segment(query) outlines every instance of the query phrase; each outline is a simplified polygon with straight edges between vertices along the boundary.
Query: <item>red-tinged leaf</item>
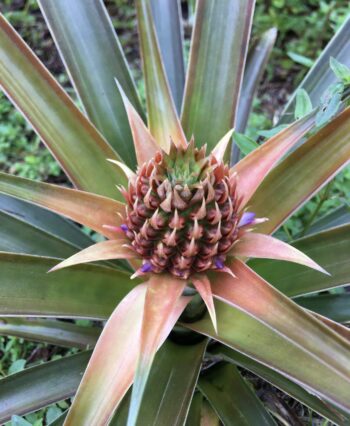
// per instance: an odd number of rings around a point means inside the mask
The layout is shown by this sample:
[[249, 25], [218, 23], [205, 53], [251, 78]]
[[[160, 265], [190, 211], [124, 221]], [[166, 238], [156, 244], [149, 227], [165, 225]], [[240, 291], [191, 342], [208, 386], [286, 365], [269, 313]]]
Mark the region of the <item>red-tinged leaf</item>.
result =
[[313, 127], [315, 120], [315, 113], [314, 113], [294, 123], [271, 138], [244, 158], [232, 168], [232, 172], [236, 172], [238, 176], [238, 190], [242, 197], [242, 206], [246, 205], [261, 183], [266, 176], [277, 163], [288, 151], [296, 143]]
[[223, 160], [228, 158], [229, 156], [229, 149], [231, 145], [230, 142], [232, 141], [232, 137], [234, 130], [235, 129], [230, 129], [218, 143], [213, 150], [212, 153], [216, 158], [219, 161], [223, 161]]
[[133, 138], [137, 161], [139, 166], [151, 159], [159, 149], [156, 142], [140, 116], [126, 96], [120, 84], [116, 81], [117, 86], [121, 95], [128, 118]]
[[99, 196], [94, 194], [30, 180], [3, 173], [0, 173], [0, 192], [29, 202], [35, 204], [62, 215], [74, 221], [82, 224], [112, 239], [116, 237], [116, 233], [107, 228], [103, 225], [118, 226], [123, 223], [120, 215], [125, 214], [125, 208], [124, 204], [106, 197]]
[[230, 254], [234, 256], [239, 256], [253, 258], [265, 258], [270, 259], [283, 260], [296, 263], [301, 264], [329, 275], [323, 268], [303, 253], [294, 247], [286, 243], [268, 235], [251, 232], [247, 232], [233, 246]]
[[[168, 275], [152, 275], [149, 281], [145, 301], [140, 344], [139, 358], [133, 386], [128, 419], [127, 426], [134, 426], [136, 423], [144, 391], [155, 354], [162, 340], [164, 340], [173, 327], [189, 301], [189, 298], [180, 298], [186, 284], [185, 280], [178, 279]], [[179, 305], [179, 299], [182, 304]]]
[[304, 203], [343, 168], [349, 163], [350, 155], [350, 108], [346, 108], [334, 119], [314, 135], [279, 164], [274, 169], [266, 178], [250, 202], [250, 209], [260, 217], [268, 217], [269, 221], [258, 226], [259, 232], [271, 233], [275, 230]]
[[131, 248], [125, 247], [126, 241], [125, 239], [117, 239], [115, 240], [110, 240], [101, 242], [93, 245], [83, 250], [63, 261], [51, 269], [49, 272], [51, 272], [78, 264], [101, 261], [103, 260], [120, 259], [133, 259], [138, 257], [137, 253], [134, 252]]
[[111, 197], [121, 197], [115, 190], [114, 183], [125, 184], [125, 179], [123, 174], [118, 175], [106, 161], [106, 157], [120, 160], [118, 155], [74, 103], [3, 16], [0, 16], [0, 85], [2, 89], [16, 106], [20, 110], [37, 133], [59, 162], [71, 180], [79, 189]]
[[217, 325], [215, 309], [213, 298], [210, 281], [206, 275], [202, 274], [192, 278], [192, 282], [198, 292], [206, 305], [211, 319], [213, 324], [214, 329], [217, 333]]
[[235, 280], [227, 274], [222, 274], [211, 279], [213, 295], [218, 298], [245, 312], [270, 328], [324, 364], [332, 368], [336, 376], [345, 380], [350, 383], [350, 367], [349, 363], [350, 351], [350, 343], [296, 304], [270, 285], [243, 263], [235, 259], [229, 266], [236, 276]]
[[98, 341], [65, 422], [65, 426], [84, 426], [88, 425], [101, 426], [107, 424], [118, 404], [126, 393], [132, 382], [137, 360], [145, 296], [147, 288], [146, 284], [141, 284], [133, 289], [119, 304], [107, 322]]
[[149, 0], [138, 0], [136, 3], [141, 52], [142, 56], [147, 98], [148, 122], [151, 133], [155, 138], [157, 143], [164, 151], [169, 152], [171, 138], [177, 146], [186, 147], [187, 142], [182, 129], [170, 91], [161, 57], [160, 50], [154, 26], [151, 10], [151, 6]]

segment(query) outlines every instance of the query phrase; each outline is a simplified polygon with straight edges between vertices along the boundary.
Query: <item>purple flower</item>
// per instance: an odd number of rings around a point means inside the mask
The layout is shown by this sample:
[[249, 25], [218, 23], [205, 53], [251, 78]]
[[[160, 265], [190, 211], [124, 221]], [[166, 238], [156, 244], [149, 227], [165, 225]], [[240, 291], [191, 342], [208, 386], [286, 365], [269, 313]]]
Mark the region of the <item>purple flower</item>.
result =
[[222, 258], [221, 257], [217, 257], [215, 260], [215, 265], [217, 269], [223, 269], [224, 267], [224, 262]]
[[245, 226], [251, 224], [254, 220], [256, 216], [256, 214], [252, 212], [244, 212], [242, 216], [238, 225], [240, 227]]
[[146, 262], [141, 266], [140, 270], [144, 273], [147, 273], [152, 271], [153, 268], [151, 263], [150, 262]]
[[121, 224], [120, 227], [122, 231], [127, 232], [129, 229], [127, 225], [125, 224]]

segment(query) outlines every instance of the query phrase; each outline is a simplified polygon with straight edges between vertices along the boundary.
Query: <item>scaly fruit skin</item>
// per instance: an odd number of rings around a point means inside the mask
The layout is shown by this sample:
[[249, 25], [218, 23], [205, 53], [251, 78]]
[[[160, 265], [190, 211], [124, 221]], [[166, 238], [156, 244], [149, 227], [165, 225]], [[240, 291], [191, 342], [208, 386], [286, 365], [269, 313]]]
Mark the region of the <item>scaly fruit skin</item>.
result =
[[238, 237], [239, 229], [238, 225], [242, 214], [237, 212], [240, 202], [237, 197], [235, 177], [230, 175], [229, 166], [217, 160], [213, 155], [206, 156], [206, 148], [196, 149], [192, 140], [186, 149], [172, 146], [169, 154], [158, 152], [154, 158], [140, 167], [135, 178], [129, 184], [128, 191], [122, 190], [128, 205], [124, 229], [132, 247], [144, 261], [140, 271], [157, 273], [168, 272], [177, 277], [187, 279], [193, 274], [212, 269], [223, 269], [226, 255]]

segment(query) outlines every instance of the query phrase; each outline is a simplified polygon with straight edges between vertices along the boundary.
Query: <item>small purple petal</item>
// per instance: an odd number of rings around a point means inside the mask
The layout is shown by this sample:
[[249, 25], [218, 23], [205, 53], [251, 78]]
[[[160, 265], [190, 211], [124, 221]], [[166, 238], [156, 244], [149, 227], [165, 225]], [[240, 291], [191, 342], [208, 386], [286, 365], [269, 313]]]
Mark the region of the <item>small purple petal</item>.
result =
[[122, 231], [127, 232], [129, 229], [127, 225], [125, 224], [121, 224], [120, 227]]
[[152, 264], [150, 262], [146, 262], [141, 266], [140, 270], [144, 273], [147, 273], [152, 271], [153, 269]]
[[224, 261], [220, 258], [216, 258], [215, 260], [215, 264], [216, 268], [221, 269], [225, 268], [224, 267]]
[[256, 214], [252, 212], [244, 212], [242, 216], [239, 223], [238, 222], [238, 227], [246, 226], [247, 225], [251, 224], [254, 220], [256, 216]]

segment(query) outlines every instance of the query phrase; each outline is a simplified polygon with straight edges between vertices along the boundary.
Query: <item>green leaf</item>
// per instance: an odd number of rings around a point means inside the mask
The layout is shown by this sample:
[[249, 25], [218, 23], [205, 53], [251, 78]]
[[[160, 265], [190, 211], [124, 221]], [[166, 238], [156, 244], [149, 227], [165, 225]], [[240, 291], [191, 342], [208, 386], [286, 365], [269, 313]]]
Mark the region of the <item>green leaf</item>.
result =
[[64, 412], [64, 413], [60, 415], [57, 419], [47, 425], [48, 426], [63, 426], [64, 424], [65, 419], [67, 415], [67, 411]]
[[18, 416], [12, 416], [11, 419], [11, 426], [32, 426], [31, 423], [30, 423], [23, 418]]
[[256, 43], [249, 49], [247, 60], [244, 72], [242, 87], [239, 99], [239, 105], [237, 110], [237, 114], [235, 130], [240, 133], [244, 133], [248, 120], [256, 90], [264, 72], [273, 47], [275, 43], [277, 35], [277, 28], [271, 28], [263, 33]]
[[315, 296], [305, 297], [300, 297], [295, 299], [295, 302], [308, 309], [312, 311], [320, 314], [335, 321], [345, 323], [350, 323], [350, 294], [344, 293], [342, 294], [324, 294]]
[[53, 422], [57, 419], [59, 418], [62, 413], [61, 409], [54, 405], [50, 407], [49, 407], [46, 413], [46, 419], [47, 424], [49, 424]]
[[180, 113], [185, 81], [185, 75], [183, 51], [182, 21], [180, 4], [179, 0], [152, 0], [151, 3], [153, 17], [163, 61], [167, 77], [172, 94], [178, 113]]
[[277, 126], [269, 130], [262, 130], [257, 133], [265, 138], [270, 138], [274, 136], [283, 130], [288, 126], [283, 124], [278, 126]]
[[336, 115], [339, 109], [341, 104], [342, 92], [340, 89], [339, 91], [335, 91], [335, 92], [330, 94], [328, 98], [322, 106], [316, 117], [316, 125], [320, 127], [327, 123], [328, 121]]
[[337, 78], [339, 80], [345, 84], [349, 84], [350, 82], [350, 68], [346, 65], [337, 61], [334, 57], [330, 57], [330, 66]]
[[323, 216], [319, 219], [311, 226], [307, 232], [307, 234], [312, 234], [335, 227], [342, 225], [349, 224], [350, 222], [350, 206], [344, 205], [327, 214]]
[[165, 73], [152, 16], [151, 7], [149, 0], [137, 0], [136, 4], [138, 21], [138, 25], [140, 40], [140, 46], [142, 55], [144, 76], [145, 80], [148, 117], [148, 122], [151, 133], [161, 148], [168, 152], [171, 138], [177, 145], [185, 146], [186, 142], [181, 125], [179, 121]]
[[127, 63], [111, 22], [102, 0], [62, 0], [58, 1], [40, 0], [39, 4], [75, 87], [89, 118], [115, 150], [130, 167], [134, 168], [136, 164], [136, 159], [130, 130], [128, 125], [122, 100], [113, 80], [117, 78], [129, 98], [138, 111], [142, 115], [142, 109]]
[[24, 370], [26, 364], [26, 360], [24, 359], [18, 359], [12, 363], [9, 369], [9, 373], [10, 375], [21, 371]]
[[33, 367], [28, 368], [18, 373], [0, 380], [0, 421], [4, 422], [10, 419], [13, 413], [22, 414], [26, 414], [46, 406], [54, 402], [68, 398], [74, 394], [79, 383], [83, 372], [91, 355], [90, 350], [76, 355], [70, 356]]
[[314, 61], [309, 58], [297, 53], [289, 51], [287, 54], [293, 61], [302, 65], [308, 68], [310, 68], [313, 66], [314, 62]]
[[[215, 302], [218, 321], [218, 334], [216, 335], [208, 315], [195, 323], [185, 325], [187, 327], [206, 335], [232, 348], [278, 372], [311, 392], [345, 410], [346, 412], [350, 412], [348, 395], [350, 394], [350, 382], [342, 376], [336, 374], [332, 367], [310, 353], [306, 352], [265, 325], [247, 314], [233, 307], [221, 302]], [[303, 331], [298, 325], [297, 330]]]
[[253, 260], [249, 262], [249, 266], [251, 267], [266, 280], [288, 296], [293, 297], [308, 293], [316, 292], [339, 286], [345, 285], [350, 282], [350, 264], [349, 260], [350, 246], [350, 225], [347, 225], [335, 228], [295, 241], [292, 245], [315, 261], [331, 274], [328, 276], [296, 264], [283, 262], [259, 259]]
[[[200, 343], [192, 345], [180, 345], [167, 340], [159, 350], [153, 363], [140, 410], [139, 420], [136, 424], [137, 426], [148, 425], [157, 426], [170, 425], [179, 426], [184, 424], [192, 397], [196, 384], [207, 342], [206, 340]], [[118, 426], [126, 423], [129, 408], [130, 398], [130, 393], [124, 398], [113, 419], [109, 426]]]
[[70, 269], [47, 274], [48, 270], [57, 264], [57, 259], [6, 253], [0, 253], [0, 265], [1, 275], [0, 279], [1, 293], [0, 315], [43, 316], [78, 318], [107, 319], [120, 300], [137, 284], [137, 280], [130, 281], [129, 274], [105, 267], [92, 265], [80, 265]]
[[[349, 53], [350, 43], [349, 35], [350, 23], [350, 17], [349, 17], [331, 40], [323, 51], [321, 55], [315, 63], [299, 86], [299, 88], [304, 88], [309, 95], [313, 106], [318, 106], [320, 103], [320, 98], [330, 85], [334, 84], [337, 80], [335, 75], [329, 67], [329, 61], [332, 56], [342, 63], [350, 67], [350, 57]], [[280, 122], [287, 123], [293, 121], [293, 114], [295, 102], [296, 92], [294, 92], [285, 108]]]
[[234, 135], [234, 141], [244, 156], [255, 150], [255, 149], [259, 147], [259, 145], [257, 142], [245, 135], [237, 132], [235, 132]]
[[188, 414], [186, 421], [185, 426], [201, 426], [201, 415], [203, 400], [203, 396], [198, 390], [193, 396], [192, 400]]
[[350, 108], [348, 108], [291, 154], [272, 170], [260, 186], [250, 202], [250, 210], [256, 213], [258, 217], [268, 217], [268, 221], [258, 226], [258, 232], [271, 233], [276, 229], [305, 202], [347, 164], [350, 157]]
[[7, 22], [4, 17], [0, 17], [0, 84], [5, 92], [27, 119], [54, 155], [75, 185], [84, 190], [108, 196], [116, 197], [115, 184], [124, 181], [124, 175], [115, 170], [111, 164], [107, 163], [106, 158], [120, 159], [110, 146], [74, 104], [69, 97], [27, 46], [13, 28]]
[[297, 120], [303, 117], [311, 112], [313, 108], [312, 105], [310, 98], [306, 91], [301, 88], [297, 90], [296, 97], [296, 103], [294, 115], [295, 119]]
[[54, 320], [32, 318], [32, 319], [0, 317], [0, 333], [4, 336], [14, 336], [30, 340], [52, 344], [65, 347], [74, 347], [83, 349], [94, 346], [101, 331], [100, 327], [85, 326], [81, 326], [71, 323]]
[[296, 399], [313, 410], [337, 424], [346, 424], [347, 421], [350, 421], [350, 417], [346, 414], [327, 404], [319, 398], [311, 394], [301, 386], [293, 382], [279, 373], [252, 359], [238, 352], [227, 347], [227, 346], [220, 345], [215, 347], [212, 353], [215, 358], [220, 357], [226, 361], [231, 362], [238, 366], [248, 370], [280, 389], [287, 394]]
[[210, 152], [216, 144], [234, 125], [246, 54], [250, 32], [254, 6], [253, 0], [239, 2], [232, 0], [217, 2], [210, 0], [197, 1], [196, 16], [191, 45], [188, 74], [186, 83], [182, 117], [182, 121], [186, 136], [190, 138], [193, 134], [198, 147], [207, 143]]
[[205, 395], [225, 426], [245, 425], [250, 426], [277, 425], [275, 423], [253, 391], [241, 376], [237, 369], [232, 365], [221, 363], [207, 370], [200, 378], [198, 384], [200, 390]]
[[47, 256], [62, 258], [69, 256], [75, 253], [79, 248], [47, 232], [33, 226], [13, 216], [2, 211], [0, 211], [0, 221], [1, 225], [0, 230], [0, 251]]
[[87, 235], [81, 232], [81, 229], [71, 222], [60, 216], [49, 211], [34, 205], [6, 195], [0, 194], [0, 210], [12, 215], [19, 219], [24, 221], [32, 225], [37, 228], [41, 229], [81, 248], [91, 245], [92, 241]]

